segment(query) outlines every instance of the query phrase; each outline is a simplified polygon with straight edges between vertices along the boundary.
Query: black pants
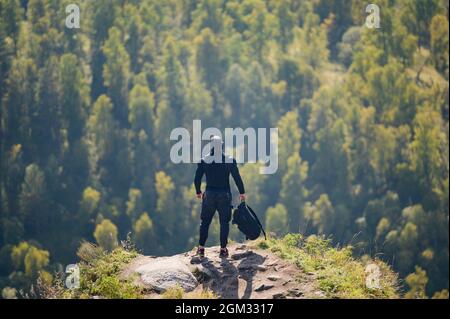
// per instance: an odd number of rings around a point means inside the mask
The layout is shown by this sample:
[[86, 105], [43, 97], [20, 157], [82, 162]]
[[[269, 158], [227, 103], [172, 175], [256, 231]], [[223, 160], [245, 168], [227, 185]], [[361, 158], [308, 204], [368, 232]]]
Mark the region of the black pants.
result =
[[227, 245], [229, 230], [229, 223], [231, 219], [231, 194], [228, 192], [216, 192], [206, 191], [203, 196], [201, 216], [200, 232], [199, 245], [204, 246], [207, 240], [209, 227], [216, 210], [219, 212], [220, 228], [220, 244], [222, 248], [225, 248]]

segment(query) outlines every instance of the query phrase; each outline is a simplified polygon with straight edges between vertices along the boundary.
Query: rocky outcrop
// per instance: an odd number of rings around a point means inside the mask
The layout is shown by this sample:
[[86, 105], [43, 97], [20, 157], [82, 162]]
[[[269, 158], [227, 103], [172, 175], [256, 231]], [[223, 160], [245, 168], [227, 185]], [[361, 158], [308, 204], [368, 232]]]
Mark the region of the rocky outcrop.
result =
[[157, 257], [141, 256], [132, 261], [124, 270], [121, 276], [132, 280], [137, 284], [143, 286], [149, 298], [157, 298], [166, 290], [173, 287], [180, 286], [186, 291], [199, 291], [207, 289], [212, 291], [220, 298], [237, 298], [241, 299], [260, 298], [321, 298], [325, 295], [315, 286], [316, 282], [314, 274], [308, 274], [303, 272], [295, 266], [285, 261], [265, 250], [251, 249], [241, 243], [229, 246], [230, 258], [219, 258], [219, 247], [206, 248], [206, 258], [200, 258], [196, 256], [194, 251], [169, 257]]

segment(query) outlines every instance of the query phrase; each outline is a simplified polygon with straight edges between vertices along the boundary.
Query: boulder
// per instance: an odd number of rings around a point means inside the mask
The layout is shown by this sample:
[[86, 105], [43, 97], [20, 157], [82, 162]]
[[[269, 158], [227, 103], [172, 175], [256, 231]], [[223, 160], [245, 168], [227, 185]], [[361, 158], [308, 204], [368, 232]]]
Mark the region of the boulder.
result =
[[165, 291], [170, 288], [178, 286], [188, 292], [193, 290], [198, 286], [198, 281], [190, 271], [187, 265], [180, 260], [177, 256], [164, 258], [159, 258], [153, 261], [141, 265], [134, 271], [140, 275], [140, 281], [146, 286], [150, 287], [160, 293]]

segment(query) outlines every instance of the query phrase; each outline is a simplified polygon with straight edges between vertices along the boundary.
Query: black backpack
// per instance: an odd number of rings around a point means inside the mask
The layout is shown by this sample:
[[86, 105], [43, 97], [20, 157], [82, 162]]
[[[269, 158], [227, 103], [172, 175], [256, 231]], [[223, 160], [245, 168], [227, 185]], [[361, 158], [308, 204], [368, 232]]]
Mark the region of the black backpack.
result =
[[257, 239], [260, 235], [262, 231], [266, 240], [266, 234], [257, 216], [251, 208], [243, 201], [234, 211], [233, 216], [232, 223], [237, 225], [238, 229], [245, 234], [247, 239], [253, 240]]

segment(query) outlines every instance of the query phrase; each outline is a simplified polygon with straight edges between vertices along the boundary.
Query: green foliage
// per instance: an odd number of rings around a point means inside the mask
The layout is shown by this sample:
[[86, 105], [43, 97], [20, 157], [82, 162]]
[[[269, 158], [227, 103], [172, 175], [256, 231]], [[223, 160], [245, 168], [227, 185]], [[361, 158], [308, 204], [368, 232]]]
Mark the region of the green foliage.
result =
[[[306, 272], [312, 272], [317, 274], [318, 286], [326, 293], [328, 298], [398, 298], [398, 280], [396, 275], [389, 266], [378, 259], [363, 261], [352, 258], [352, 247], [348, 246], [340, 249], [332, 248], [330, 241], [316, 236], [310, 236], [306, 238], [298, 234], [289, 234], [281, 239], [270, 238], [266, 241], [260, 240], [255, 243], [259, 248], [268, 249], [282, 258], [294, 263], [301, 269]], [[380, 289], [371, 289], [366, 286], [366, 266], [372, 263], [376, 264], [379, 268], [381, 273], [379, 285]]]
[[8, 287], [6, 287], [2, 289], [2, 294], [1, 294], [3, 299], [17, 299], [17, 290], [14, 288]]
[[82, 261], [88, 263], [90, 263], [101, 257], [104, 254], [104, 250], [100, 247], [89, 242], [85, 241], [83, 241], [77, 251], [77, 255], [80, 259]]
[[268, 232], [272, 232], [278, 235], [283, 235], [289, 230], [288, 214], [286, 208], [282, 204], [278, 204], [274, 207], [268, 207], [266, 214], [266, 221], [265, 225]]
[[121, 283], [117, 277], [109, 276], [104, 276], [98, 279], [100, 280], [92, 290], [92, 293], [110, 299], [134, 299], [138, 298], [138, 294], [136, 292], [136, 288], [131, 285]]
[[138, 248], [143, 250], [144, 252], [148, 254], [152, 252], [152, 248], [154, 248], [156, 239], [155, 234], [153, 223], [149, 217], [147, 213], [143, 213], [137, 220], [134, 225], [133, 229], [135, 236], [135, 241]]
[[93, 234], [98, 244], [104, 249], [108, 251], [112, 251], [113, 249], [117, 247], [118, 243], [117, 239], [118, 231], [116, 226], [109, 220], [105, 218], [101, 223], [97, 225]]
[[24, 259], [27, 253], [30, 248], [30, 245], [26, 242], [22, 242], [18, 245], [13, 247], [12, 251], [11, 252], [11, 257], [13, 264], [16, 269], [19, 269], [23, 267], [24, 263]]
[[143, 208], [142, 193], [139, 189], [135, 189], [133, 188], [129, 190], [129, 201], [127, 201], [126, 205], [127, 207], [126, 214], [132, 218], [132, 219], [136, 219], [142, 212]]
[[287, 159], [287, 169], [285, 174], [282, 179], [281, 183], [282, 185], [280, 193], [280, 202], [286, 207], [289, 218], [289, 230], [292, 232], [296, 232], [300, 231], [300, 225], [303, 225], [303, 213], [302, 208], [304, 203], [304, 199], [307, 195], [307, 193], [304, 185], [307, 175], [308, 168], [307, 163], [302, 162], [298, 153], [295, 153]]
[[[375, 31], [365, 27], [364, 1], [309, 0], [265, 1], [261, 0], [167, 1], [80, 1], [83, 28], [72, 31], [64, 26], [64, 4], [53, 0], [0, 0], [0, 285], [26, 291], [35, 279], [25, 275], [25, 258], [30, 249], [28, 273], [34, 277], [71, 259], [77, 250], [86, 262], [102, 259], [102, 247], [111, 250], [129, 234], [144, 252], [166, 255], [188, 249], [197, 242], [200, 205], [191, 186], [195, 165], [175, 165], [167, 159], [172, 143], [168, 136], [174, 127], [191, 127], [193, 118], [202, 120], [202, 127], [279, 128], [278, 172], [273, 175], [259, 175], [259, 164], [246, 163], [241, 169], [251, 205], [272, 230], [282, 235], [290, 231], [330, 236], [332, 245], [353, 242], [353, 256], [369, 253], [380, 256], [405, 278], [419, 266], [429, 277], [424, 289], [428, 296], [448, 289], [448, 188], [449, 182], [448, 157], [448, 4], [440, 0], [375, 1], [382, 9], [381, 28]], [[334, 274], [324, 286], [330, 291], [343, 289], [349, 283]], [[118, 282], [110, 277], [99, 290], [108, 295]], [[92, 240], [92, 230], [101, 247], [78, 246], [83, 239]], [[218, 238], [218, 219], [211, 225], [210, 245]], [[231, 227], [231, 239], [243, 239], [235, 227]], [[52, 257], [47, 267], [45, 255], [38, 250], [48, 251]]]
[[87, 187], [83, 192], [82, 200], [80, 204], [81, 208], [86, 214], [91, 215], [95, 212], [98, 207], [101, 197], [101, 193], [91, 187]]
[[318, 227], [318, 234], [329, 234], [331, 229], [335, 223], [336, 213], [334, 208], [327, 195], [323, 193], [316, 202], [312, 205], [308, 202], [305, 206], [305, 218], [311, 221], [313, 226]]
[[45, 208], [46, 184], [45, 180], [45, 176], [41, 169], [35, 164], [31, 164], [26, 168], [24, 180], [21, 191], [19, 200], [20, 202], [20, 208], [21, 214], [23, 219], [28, 219], [36, 224], [41, 209]]
[[77, 57], [73, 54], [66, 54], [61, 57], [59, 75], [61, 82], [61, 102], [62, 107], [63, 126], [67, 131], [69, 143], [73, 143], [81, 137], [85, 122], [86, 114], [86, 108], [89, 101], [86, 98], [86, 92], [88, 89], [84, 81], [82, 72], [78, 66], [79, 62]]
[[298, 114], [294, 111], [290, 111], [280, 118], [277, 124], [279, 131], [279, 142], [280, 140], [279, 149], [279, 170], [282, 175], [287, 167], [287, 162], [290, 156], [296, 154], [300, 153], [300, 145], [301, 131], [298, 125]]
[[120, 247], [111, 252], [102, 255], [97, 258], [92, 260], [88, 263], [82, 262], [79, 264], [80, 268], [80, 287], [69, 291], [64, 289], [62, 296], [57, 296], [60, 298], [84, 298], [92, 296], [98, 296], [103, 298], [120, 299], [133, 299], [140, 298], [141, 289], [128, 281], [124, 281], [119, 278], [119, 275], [124, 266], [136, 257], [137, 253], [133, 251], [126, 251]]
[[163, 298], [166, 299], [181, 299], [183, 298], [184, 290], [182, 287], [178, 286], [176, 287], [170, 288], [166, 290], [163, 294]]
[[24, 260], [25, 270], [25, 274], [30, 277], [33, 278], [37, 277], [39, 271], [48, 265], [49, 261], [49, 252], [44, 250], [39, 249], [35, 247], [31, 247], [25, 256]]
[[448, 78], [449, 58], [449, 22], [445, 16], [441, 15], [435, 15], [431, 21], [430, 27], [431, 45], [431, 51], [432, 55], [433, 63], [438, 71], [442, 73], [447, 72], [447, 76]]
[[208, 290], [203, 290], [199, 292], [195, 291], [189, 292], [186, 293], [182, 287], [176, 286], [177, 287], [170, 288], [165, 291], [162, 295], [163, 300], [164, 299], [216, 299], [218, 298], [212, 291]]
[[411, 274], [410, 274], [405, 278], [406, 282], [410, 288], [410, 290], [405, 294], [405, 298], [410, 299], [425, 299], [427, 298], [425, 290], [425, 288], [428, 282], [428, 278], [426, 272], [420, 267], [416, 267], [415, 272]]
[[433, 295], [432, 299], [449, 299], [449, 291], [444, 289], [444, 290], [437, 292]]
[[138, 132], [144, 130], [146, 134], [151, 135], [154, 121], [154, 96], [147, 86], [143, 84], [136, 84], [130, 93], [130, 101], [129, 122], [134, 132]]
[[112, 27], [109, 31], [109, 37], [103, 46], [103, 50], [106, 60], [103, 71], [104, 84], [108, 89], [108, 95], [110, 96], [114, 106], [114, 112], [116, 119], [122, 123], [126, 123], [128, 119], [127, 109], [125, 107], [128, 101], [128, 82], [130, 63], [129, 57], [122, 43], [123, 42], [121, 33], [116, 27]]
[[49, 262], [49, 257], [50, 255], [48, 251], [40, 249], [31, 244], [27, 242], [22, 242], [18, 245], [13, 247], [11, 254], [11, 259], [16, 270], [23, 271], [28, 278], [32, 279], [36, 279], [41, 271], [42, 271], [48, 266]]
[[218, 41], [214, 33], [208, 28], [204, 28], [201, 32], [194, 40], [194, 44], [196, 45], [196, 63], [203, 80], [205, 83], [208, 89], [211, 89], [219, 78], [221, 78], [220, 57], [220, 53], [219, 48]]

